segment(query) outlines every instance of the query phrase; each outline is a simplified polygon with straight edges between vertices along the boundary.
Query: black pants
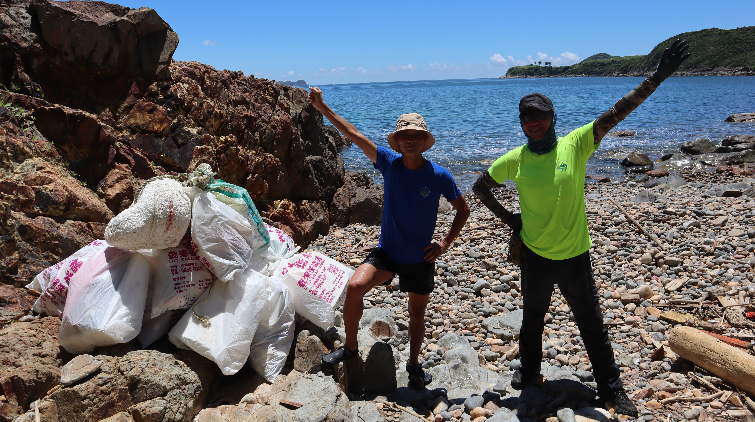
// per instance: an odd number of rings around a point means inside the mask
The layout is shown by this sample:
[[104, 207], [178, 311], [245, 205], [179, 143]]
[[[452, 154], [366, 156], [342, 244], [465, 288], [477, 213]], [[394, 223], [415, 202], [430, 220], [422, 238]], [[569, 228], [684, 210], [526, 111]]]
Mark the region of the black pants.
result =
[[608, 332], [603, 323], [598, 294], [594, 279], [588, 252], [567, 260], [552, 260], [539, 256], [524, 245], [522, 249], [522, 291], [524, 302], [524, 310], [523, 321], [519, 341], [523, 374], [539, 373], [542, 354], [542, 335], [544, 328], [544, 318], [550, 304], [554, 285], [557, 284], [573, 313], [591, 363], [599, 394], [603, 397], [623, 388], [620, 378], [620, 371], [616, 363], [608, 336]]

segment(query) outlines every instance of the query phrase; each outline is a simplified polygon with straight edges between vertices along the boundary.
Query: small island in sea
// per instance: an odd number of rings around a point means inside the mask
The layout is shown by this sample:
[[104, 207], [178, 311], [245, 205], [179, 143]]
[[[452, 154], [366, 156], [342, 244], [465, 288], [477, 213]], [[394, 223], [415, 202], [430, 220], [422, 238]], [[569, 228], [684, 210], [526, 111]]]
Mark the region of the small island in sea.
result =
[[303, 80], [298, 80], [294, 82], [292, 81], [276, 81], [277, 83], [294, 87], [307, 88], [309, 87], [309, 84]]
[[544, 65], [540, 62], [509, 68], [506, 74], [498, 79], [511, 78], [574, 77], [585, 76], [647, 76], [655, 68], [663, 51], [677, 39], [688, 41], [691, 55], [682, 65], [676, 73], [677, 76], [755, 76], [755, 25], [728, 30], [713, 28], [679, 34], [659, 43], [648, 55], [614, 56], [607, 53], [597, 53], [571, 66], [551, 66], [549, 61]]

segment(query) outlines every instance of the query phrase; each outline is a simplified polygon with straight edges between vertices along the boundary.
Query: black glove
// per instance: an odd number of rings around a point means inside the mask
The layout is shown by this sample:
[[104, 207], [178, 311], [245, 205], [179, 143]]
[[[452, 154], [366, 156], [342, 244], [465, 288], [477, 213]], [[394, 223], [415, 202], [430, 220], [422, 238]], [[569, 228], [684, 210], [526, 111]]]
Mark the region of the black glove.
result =
[[511, 230], [515, 232], [519, 232], [520, 231], [522, 227], [522, 223], [521, 214], [519, 213], [514, 213], [516, 214], [511, 214], [508, 218], [505, 223]]
[[670, 47], [665, 49], [662, 54], [656, 71], [649, 78], [658, 85], [673, 74], [679, 67], [690, 55], [690, 53], [685, 53], [689, 46], [686, 40], [684, 41], [676, 40]]

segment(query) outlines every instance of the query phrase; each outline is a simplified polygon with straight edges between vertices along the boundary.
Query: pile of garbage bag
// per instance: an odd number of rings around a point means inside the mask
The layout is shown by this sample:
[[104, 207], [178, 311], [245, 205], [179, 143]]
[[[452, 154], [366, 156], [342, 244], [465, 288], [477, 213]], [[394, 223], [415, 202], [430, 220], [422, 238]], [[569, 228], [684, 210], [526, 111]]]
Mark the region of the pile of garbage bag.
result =
[[105, 232], [105, 239], [92, 242], [62, 261], [40, 272], [27, 287], [41, 292], [34, 306], [35, 312], [62, 317], [59, 339], [66, 351], [78, 354], [91, 352], [97, 347], [129, 342], [135, 338], [145, 348], [165, 335], [179, 348], [190, 349], [215, 362], [225, 375], [236, 374], [247, 361], [266, 381], [273, 382], [284, 366], [294, 338], [294, 321], [305, 318], [326, 330], [333, 325], [335, 308], [343, 301], [347, 284], [354, 271], [334, 260], [315, 251], [297, 253], [299, 249], [285, 232], [264, 223], [246, 189], [215, 179], [209, 165], [203, 164], [185, 178], [166, 177], [151, 179], [138, 191], [133, 204], [110, 221]]

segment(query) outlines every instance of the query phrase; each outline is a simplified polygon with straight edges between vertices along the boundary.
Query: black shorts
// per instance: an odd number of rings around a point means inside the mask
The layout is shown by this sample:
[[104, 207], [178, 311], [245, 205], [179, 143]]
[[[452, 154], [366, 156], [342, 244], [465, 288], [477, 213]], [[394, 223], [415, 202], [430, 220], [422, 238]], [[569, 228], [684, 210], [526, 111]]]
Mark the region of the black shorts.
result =
[[379, 248], [377, 248], [370, 252], [362, 263], [367, 263], [377, 268], [391, 272], [399, 276], [399, 283], [400, 291], [424, 295], [431, 293], [434, 288], [435, 262], [425, 262], [414, 264], [404, 264], [398, 263], [391, 259], [385, 251]]

